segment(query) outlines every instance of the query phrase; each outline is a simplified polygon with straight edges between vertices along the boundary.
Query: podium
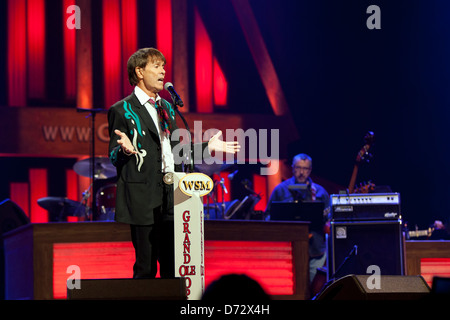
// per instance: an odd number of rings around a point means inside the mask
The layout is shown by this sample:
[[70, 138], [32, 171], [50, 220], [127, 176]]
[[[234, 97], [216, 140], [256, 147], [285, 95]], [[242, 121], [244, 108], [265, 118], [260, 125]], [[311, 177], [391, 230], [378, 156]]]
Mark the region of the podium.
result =
[[173, 174], [174, 198], [174, 239], [175, 261], [175, 277], [185, 278], [186, 284], [186, 296], [188, 300], [200, 300], [203, 294], [205, 287], [204, 246], [204, 209], [201, 197], [212, 191], [214, 185], [212, 179], [208, 176], [202, 173], [184, 173], [178, 172]]

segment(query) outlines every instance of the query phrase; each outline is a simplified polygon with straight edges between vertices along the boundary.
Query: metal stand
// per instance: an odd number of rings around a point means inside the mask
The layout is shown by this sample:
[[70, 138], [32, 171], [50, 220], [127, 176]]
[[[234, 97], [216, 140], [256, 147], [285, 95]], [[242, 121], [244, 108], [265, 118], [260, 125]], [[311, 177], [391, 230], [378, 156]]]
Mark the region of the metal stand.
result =
[[89, 219], [88, 220], [92, 221], [94, 216], [96, 216], [97, 212], [95, 204], [96, 187], [95, 184], [95, 121], [97, 113], [107, 113], [109, 110], [100, 109], [77, 108], [77, 112], [87, 112], [90, 114], [86, 118], [92, 117], [91, 124], [91, 141], [90, 160], [91, 184], [92, 188], [91, 209], [91, 213], [90, 217], [85, 217]]
[[186, 159], [183, 163], [183, 172], [192, 173], [194, 170], [192, 151], [192, 138], [188, 123], [182, 114], [179, 110], [178, 106], [176, 105], [174, 100], [174, 106], [176, 111], [182, 120], [187, 131], [188, 131], [189, 139], [188, 143], [189, 145], [189, 151], [187, 155], [184, 155]]

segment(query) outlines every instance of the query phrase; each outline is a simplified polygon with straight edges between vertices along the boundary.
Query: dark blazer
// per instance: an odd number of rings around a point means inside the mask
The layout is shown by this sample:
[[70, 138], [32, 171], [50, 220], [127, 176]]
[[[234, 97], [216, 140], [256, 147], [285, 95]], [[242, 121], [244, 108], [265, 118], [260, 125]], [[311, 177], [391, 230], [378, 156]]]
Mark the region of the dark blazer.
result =
[[[132, 93], [131, 95], [113, 105], [108, 112], [108, 119], [110, 140], [109, 145], [109, 157], [112, 163], [117, 169], [117, 183], [116, 198], [115, 221], [138, 225], [149, 225], [154, 224], [153, 209], [161, 205], [163, 197], [163, 174], [160, 169], [162, 160], [160, 138], [156, 127], [145, 106], [141, 105], [136, 95]], [[114, 132], [115, 128], [126, 133], [138, 154], [129, 156], [124, 154], [120, 146], [117, 142], [119, 138]], [[169, 113], [171, 134], [177, 128], [175, 110], [171, 104], [162, 98], [159, 103]], [[171, 140], [172, 149], [180, 142]], [[207, 148], [207, 143], [203, 143], [201, 148], [202, 152]], [[175, 171], [180, 171], [180, 165], [175, 165]]]

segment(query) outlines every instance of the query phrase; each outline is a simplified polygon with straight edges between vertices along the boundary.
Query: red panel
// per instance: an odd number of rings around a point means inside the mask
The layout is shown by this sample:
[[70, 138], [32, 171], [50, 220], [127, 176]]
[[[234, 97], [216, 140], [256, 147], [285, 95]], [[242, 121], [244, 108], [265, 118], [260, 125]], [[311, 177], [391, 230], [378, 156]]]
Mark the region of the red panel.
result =
[[31, 223], [43, 223], [48, 222], [48, 212], [43, 208], [39, 206], [37, 202], [40, 198], [47, 197], [47, 183], [48, 185], [47, 176], [47, 169], [29, 169], [30, 198], [30, 219]]
[[20, 207], [25, 213], [29, 218], [29, 185], [28, 183], [20, 182], [11, 182], [10, 185], [10, 199]]
[[245, 274], [249, 276], [260, 283], [263, 288], [270, 294], [275, 295], [292, 295], [294, 291], [292, 252], [291, 242], [222, 241], [205, 241], [205, 285], [207, 286], [213, 281], [223, 275], [232, 273], [241, 274]]
[[66, 11], [69, 6], [77, 4], [75, 0], [63, 0], [63, 17], [65, 17], [63, 20], [63, 36], [64, 58], [64, 71], [65, 89], [66, 99], [74, 99], [76, 96], [76, 33], [77, 29], [69, 29], [66, 24], [67, 20], [69, 16]]
[[257, 204], [254, 209], [258, 211], [264, 211], [266, 207], [267, 203], [267, 195], [268, 191], [267, 190], [267, 178], [264, 176], [259, 175], [254, 173], [253, 178], [253, 183], [254, 191], [259, 194], [261, 195], [261, 199]]
[[29, 98], [45, 98], [45, 43], [46, 39], [45, 32], [45, 0], [27, 0], [27, 77], [27, 81]]
[[165, 68], [166, 72], [165, 81], [172, 81], [172, 60], [173, 54], [172, 39], [172, 1], [168, 0], [156, 0], [156, 38], [157, 48], [162, 52], [166, 59], [166, 66]]
[[8, 11], [7, 18], [7, 35], [8, 39], [7, 44], [7, 48], [8, 90], [8, 106], [26, 106], [27, 99], [26, 94], [26, 27], [26, 0], [8, 0], [7, 7]]
[[65, 299], [67, 296], [66, 286], [67, 280], [71, 273], [67, 273], [67, 267], [73, 265], [80, 267], [80, 279], [87, 279], [129, 278], [133, 277], [134, 249], [131, 242], [93, 242], [91, 243], [64, 243], [54, 244], [53, 251], [53, 293], [55, 299]]
[[[205, 241], [205, 284], [207, 285], [222, 275], [231, 273], [246, 274], [259, 282], [269, 294], [286, 295], [292, 295], [294, 290], [292, 251], [291, 242], [234, 241]], [[67, 273], [67, 268], [72, 265], [78, 266], [80, 270], [80, 279], [86, 279], [131, 278], [134, 261], [134, 249], [131, 242], [92, 242], [88, 243], [56, 243], [53, 247], [53, 291], [55, 299], [66, 299], [66, 283], [68, 278], [73, 273]]]
[[121, 25], [120, 0], [103, 0], [103, 47], [104, 89], [104, 104], [108, 107], [118, 101], [123, 97], [122, 90], [122, 70], [123, 68], [121, 54], [122, 50], [121, 45]]
[[[121, 4], [122, 14], [122, 21], [121, 25], [122, 29], [122, 65], [124, 69], [130, 56], [137, 50], [137, 37], [138, 33], [137, 26], [137, 5], [136, 0], [122, 0]], [[122, 76], [123, 80], [123, 93], [125, 96], [131, 94], [133, 88], [130, 84], [128, 80], [128, 74], [124, 70]]]
[[202, 113], [212, 113], [213, 111], [213, 66], [212, 44], [205, 27], [199, 14], [197, 9], [195, 9], [195, 76], [197, 108], [197, 112]]
[[446, 277], [450, 277], [450, 258], [422, 258], [420, 265], [421, 271], [421, 275], [430, 287], [432, 286], [432, 281], [434, 276]]
[[214, 95], [214, 104], [218, 106], [223, 106], [227, 105], [227, 103], [228, 83], [216, 58], [214, 58], [213, 72], [214, 78], [213, 77]]
[[72, 169], [66, 169], [66, 197], [72, 200], [79, 201], [80, 199], [78, 181], [78, 176], [76, 172]]

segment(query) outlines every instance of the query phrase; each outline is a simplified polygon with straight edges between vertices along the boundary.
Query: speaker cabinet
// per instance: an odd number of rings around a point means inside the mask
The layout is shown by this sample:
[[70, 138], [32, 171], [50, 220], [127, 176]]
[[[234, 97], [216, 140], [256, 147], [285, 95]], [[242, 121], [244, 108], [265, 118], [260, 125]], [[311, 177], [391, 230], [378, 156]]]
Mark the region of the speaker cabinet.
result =
[[5, 271], [4, 267], [5, 261], [5, 257], [3, 241], [3, 234], [4, 234], [23, 225], [30, 223], [29, 219], [20, 207], [15, 203], [9, 199], [4, 199], [0, 204], [0, 300], [3, 300], [5, 296]]
[[0, 202], [0, 234], [3, 234], [16, 228], [26, 224], [30, 223], [29, 219], [20, 207], [15, 203], [9, 199], [5, 199], [4, 201]]
[[394, 220], [390, 221], [372, 221], [332, 222], [330, 236], [328, 239], [328, 279], [337, 279], [350, 274], [373, 274], [372, 270], [368, 270], [369, 266], [375, 266], [382, 275], [405, 275], [404, 250], [404, 245], [401, 220]]
[[186, 300], [186, 280], [183, 278], [165, 279], [158, 278], [154, 279], [80, 279], [79, 288], [67, 289], [67, 298], [70, 300]]
[[316, 299], [324, 301], [333, 300], [418, 300], [427, 298], [431, 290], [427, 284], [421, 276], [380, 276], [380, 284], [379, 288], [373, 288], [373, 283], [369, 275], [348, 275], [339, 279], [330, 285], [321, 292]]

